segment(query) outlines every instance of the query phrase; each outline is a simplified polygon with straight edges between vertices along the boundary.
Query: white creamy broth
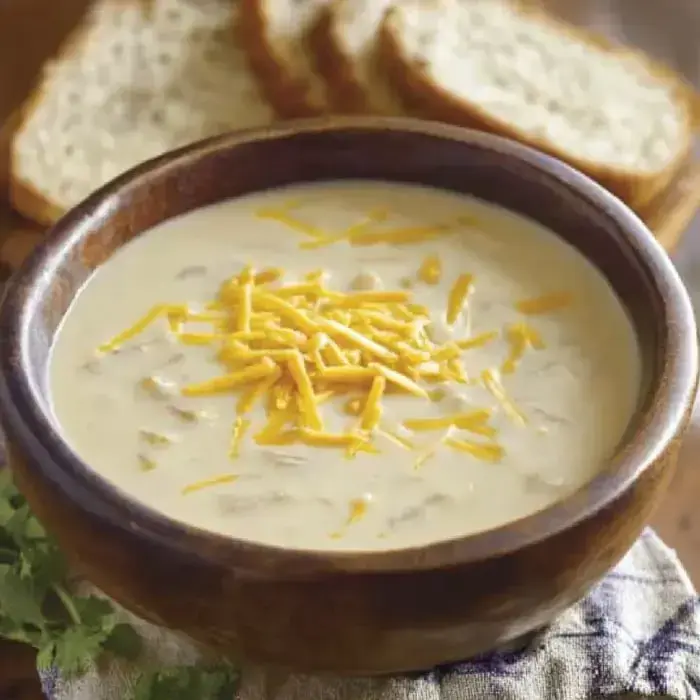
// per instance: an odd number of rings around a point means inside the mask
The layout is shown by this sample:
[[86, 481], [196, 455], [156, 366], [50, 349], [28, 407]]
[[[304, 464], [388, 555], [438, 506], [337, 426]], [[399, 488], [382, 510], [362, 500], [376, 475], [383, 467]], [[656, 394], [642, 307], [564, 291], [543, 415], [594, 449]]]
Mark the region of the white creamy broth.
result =
[[[491, 529], [535, 512], [567, 496], [594, 477], [619, 444], [637, 402], [640, 379], [639, 354], [632, 325], [605, 279], [579, 254], [543, 227], [479, 200], [434, 189], [378, 182], [348, 182], [307, 185], [260, 193], [196, 211], [162, 224], [125, 246], [89, 280], [67, 315], [53, 348], [50, 375], [54, 413], [68, 443], [91, 468], [138, 501], [177, 520], [215, 532], [288, 548], [390, 550]], [[278, 396], [299, 392], [289, 367], [298, 342], [319, 405], [310, 410], [300, 398], [287, 406], [285, 429], [266, 433], [280, 444], [259, 444]], [[252, 365], [261, 371], [250, 383], [215, 394], [195, 395], [209, 379], [233, 375]], [[174, 305], [129, 339], [105, 346], [157, 305]], [[285, 297], [284, 285], [314, 285], [305, 276], [322, 268], [322, 293]], [[347, 415], [346, 403], [356, 397], [361, 408], [374, 386], [382, 415]], [[245, 282], [246, 265], [258, 272], [278, 268], [285, 273], [279, 280], [254, 286]], [[294, 319], [274, 306], [281, 299], [308, 320], [302, 335], [291, 331]], [[261, 397], [237, 420], [240, 394], [259, 385]], [[378, 345], [363, 349], [337, 329], [350, 325]], [[352, 437], [354, 445], [318, 445], [320, 432]], [[383, 368], [403, 372], [413, 393], [406, 393]], [[287, 328], [272, 352], [269, 327]], [[210, 305], [230, 278], [226, 304]], [[243, 286], [250, 292], [252, 321], [246, 315]], [[446, 322], [450, 297], [457, 317]], [[326, 318], [336, 319], [336, 326], [319, 328]]]

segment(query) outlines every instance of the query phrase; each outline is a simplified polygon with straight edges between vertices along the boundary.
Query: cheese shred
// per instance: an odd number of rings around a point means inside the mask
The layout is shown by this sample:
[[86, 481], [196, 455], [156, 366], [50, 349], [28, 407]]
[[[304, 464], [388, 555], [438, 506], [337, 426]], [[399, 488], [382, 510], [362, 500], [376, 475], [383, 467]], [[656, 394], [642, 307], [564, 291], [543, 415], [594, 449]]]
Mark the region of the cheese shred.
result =
[[234, 459], [240, 455], [240, 446], [244, 436], [251, 423], [250, 421], [239, 416], [235, 419], [232, 434], [231, 444], [229, 452], [229, 458]]
[[449, 294], [446, 315], [447, 324], [450, 326], [454, 325], [462, 312], [466, 300], [473, 282], [473, 275], [464, 273], [458, 276], [451, 289]]
[[203, 490], [207, 488], [225, 484], [229, 484], [234, 482], [239, 478], [238, 475], [232, 474], [227, 474], [212, 478], [199, 481], [186, 486], [182, 490], [182, 494], [186, 495]]
[[203, 396], [228, 392], [241, 386], [257, 380], [262, 379], [272, 374], [276, 366], [274, 362], [268, 358], [265, 358], [258, 363], [232, 373], [196, 384], [187, 385], [181, 389], [182, 396]]
[[381, 418], [382, 412], [381, 400], [386, 386], [386, 377], [379, 375], [374, 377], [365, 405], [362, 411], [361, 417], [360, 428], [365, 431], [370, 431], [376, 428]]
[[556, 292], [547, 294], [535, 298], [518, 301], [515, 306], [518, 311], [526, 315], [538, 315], [550, 313], [560, 310], [569, 306], [573, 303], [573, 295], [567, 292]]
[[300, 352], [297, 351], [288, 361], [288, 367], [290, 374], [296, 385], [299, 393], [299, 405], [306, 427], [319, 431], [323, 429], [323, 423], [318, 408], [317, 401], [315, 396], [311, 379], [305, 367], [304, 360]]
[[424, 259], [418, 271], [418, 279], [428, 285], [435, 285], [439, 283], [442, 275], [442, 267], [440, 259], [437, 255], [430, 255]]
[[105, 353], [113, 352], [118, 349], [126, 342], [140, 334], [150, 326], [153, 322], [167, 314], [169, 307], [165, 305], [156, 305], [149, 310], [145, 315], [138, 320], [130, 327], [118, 334], [110, 340], [98, 347], [98, 352]]

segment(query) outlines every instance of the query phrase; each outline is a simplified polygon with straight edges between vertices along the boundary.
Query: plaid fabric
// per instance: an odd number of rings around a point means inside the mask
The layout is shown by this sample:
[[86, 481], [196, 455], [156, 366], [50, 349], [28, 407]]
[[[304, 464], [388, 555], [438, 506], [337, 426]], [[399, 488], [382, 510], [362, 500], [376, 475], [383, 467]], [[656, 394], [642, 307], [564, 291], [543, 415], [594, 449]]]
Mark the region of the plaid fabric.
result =
[[[621, 563], [583, 600], [522, 648], [496, 652], [460, 663], [406, 676], [384, 679], [339, 679], [294, 675], [273, 675], [260, 668], [243, 668], [241, 687], [235, 700], [572, 700], [662, 697], [681, 700], [700, 698], [700, 620], [698, 596], [673, 551], [667, 548], [651, 530], [646, 531]], [[41, 678], [48, 700], [123, 700], [138, 670], [125, 665], [116, 665], [67, 684], [54, 672]], [[197, 662], [197, 651], [191, 643], [174, 634], [132, 619], [143, 635], [151, 655], [165, 665]]]

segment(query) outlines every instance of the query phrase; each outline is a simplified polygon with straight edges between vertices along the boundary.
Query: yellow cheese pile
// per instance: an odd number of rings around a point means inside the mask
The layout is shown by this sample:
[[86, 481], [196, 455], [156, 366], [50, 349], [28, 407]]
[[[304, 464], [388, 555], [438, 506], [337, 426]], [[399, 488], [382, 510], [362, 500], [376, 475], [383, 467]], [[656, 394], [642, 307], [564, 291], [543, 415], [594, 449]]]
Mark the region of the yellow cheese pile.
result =
[[[359, 452], [378, 453], [374, 438], [382, 436], [401, 448], [416, 452], [415, 467], [421, 466], [436, 450], [417, 449], [413, 435], [430, 431], [442, 432], [438, 443], [488, 462], [500, 461], [505, 451], [496, 441], [497, 430], [489, 424], [490, 410], [481, 409], [435, 418], [416, 418], [405, 421], [400, 434], [383, 423], [383, 397], [394, 392], [412, 396], [418, 401], [440, 401], [445, 395], [439, 383], [481, 383], [495, 398], [513, 421], [524, 425], [527, 419], [509, 397], [500, 381], [500, 375], [514, 372], [526, 352], [545, 347], [538, 332], [523, 321], [501, 329], [510, 351], [501, 368], [486, 369], [479, 377], [469, 378], [462, 365], [462, 354], [499, 338], [501, 331], [487, 332], [461, 341], [435, 342], [428, 309], [414, 302], [408, 289], [385, 291], [361, 288], [345, 292], [327, 288], [323, 271], [310, 272], [302, 280], [284, 284], [282, 269], [255, 270], [249, 266], [222, 284], [216, 299], [199, 312], [182, 305], [157, 305], [129, 328], [98, 348], [102, 352], [113, 352], [159, 319], [166, 319], [171, 331], [182, 344], [211, 346], [224, 370], [219, 377], [180, 388], [183, 397], [236, 393], [236, 417], [232, 430], [230, 458], [238, 457], [242, 441], [250, 436], [257, 445], [303, 445], [343, 449], [349, 459]], [[386, 219], [385, 211], [371, 211], [364, 220], [340, 234], [331, 235], [292, 217], [288, 207], [256, 213], [306, 235], [300, 247], [318, 247], [346, 239], [352, 246], [422, 242], [452, 229], [454, 225], [426, 226], [379, 231], [371, 228]], [[454, 279], [445, 302], [445, 320], [452, 327], [464, 312], [475, 280], [466, 272]], [[524, 316], [555, 312], [571, 303], [570, 295], [559, 292], [515, 303], [515, 308]], [[324, 402], [342, 396], [349, 427], [343, 432], [328, 432], [322, 406]], [[432, 254], [419, 265], [415, 280], [433, 286], [442, 278], [441, 260]], [[234, 473], [186, 486], [184, 494], [237, 479]], [[250, 413], [257, 404], [265, 405], [266, 423], [252, 427]], [[156, 464], [149, 459], [141, 467], [150, 471]], [[211, 329], [202, 333], [202, 323]]]
[[[486, 333], [464, 341], [433, 342], [428, 309], [412, 302], [410, 291], [335, 291], [325, 285], [322, 271], [309, 273], [303, 281], [284, 285], [280, 269], [256, 271], [249, 267], [222, 284], [217, 298], [199, 313], [178, 305], [157, 305], [133, 326], [100, 347], [101, 352], [112, 352], [159, 318], [165, 318], [177, 339], [183, 344], [212, 345], [225, 372], [219, 377], [180, 388], [182, 396], [191, 397], [237, 392], [237, 418], [232, 429], [231, 457], [235, 457], [251, 427], [248, 416], [257, 402], [264, 402], [268, 421], [252, 435], [257, 445], [284, 445], [299, 443], [311, 446], [343, 448], [349, 458], [360, 452], [378, 452], [372, 438], [379, 433], [405, 449], [415, 449], [411, 441], [382, 426], [382, 396], [400, 392], [424, 401], [439, 400], [442, 392], [429, 390], [432, 383], [469, 382], [461, 362], [461, 353], [492, 341], [498, 333]], [[498, 461], [503, 449], [492, 440], [497, 431], [488, 425], [489, 411], [482, 409], [435, 419], [431, 418], [408, 420], [404, 427], [412, 433], [453, 428], [490, 439], [478, 442], [450, 437], [444, 444], [487, 461]], [[345, 412], [354, 419], [346, 432], [333, 433], [326, 430], [322, 406], [329, 398], [346, 397]], [[472, 279], [464, 274], [456, 279], [447, 301], [447, 319], [454, 324], [462, 311]], [[211, 325], [207, 333], [187, 330], [191, 322]], [[525, 345], [518, 345], [519, 358]]]

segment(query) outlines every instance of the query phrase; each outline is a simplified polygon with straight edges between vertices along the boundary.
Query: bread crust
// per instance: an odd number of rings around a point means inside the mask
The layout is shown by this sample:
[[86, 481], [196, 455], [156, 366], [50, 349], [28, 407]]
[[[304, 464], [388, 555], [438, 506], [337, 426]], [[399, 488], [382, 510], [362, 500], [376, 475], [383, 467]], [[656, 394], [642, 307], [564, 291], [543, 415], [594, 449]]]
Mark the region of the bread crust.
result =
[[309, 80], [291, 70], [285, 58], [279, 51], [269, 31], [270, 24], [265, 0], [239, 0], [239, 5], [237, 33], [238, 39], [248, 58], [250, 69], [258, 82], [262, 93], [280, 118], [287, 119], [310, 117], [324, 115], [330, 111], [327, 101], [319, 98], [314, 93]]
[[329, 100], [334, 110], [343, 114], [363, 114], [370, 113], [371, 109], [364, 91], [358, 83], [354, 72], [354, 68], [342, 51], [338, 49], [338, 44], [333, 35], [333, 11], [331, 5], [322, 9], [312, 27], [308, 38], [316, 69], [325, 82]]
[[25, 217], [43, 226], [51, 226], [65, 213], [65, 209], [51, 201], [32, 184], [18, 175], [16, 165], [16, 136], [20, 133], [42, 100], [51, 66], [79, 51], [87, 37], [90, 23], [84, 18], [58, 47], [53, 57], [48, 60], [28, 98], [14, 116], [15, 125], [10, 152], [10, 175], [8, 185], [8, 196], [13, 209]]
[[[473, 128], [507, 137], [544, 152], [570, 164], [601, 184], [635, 209], [640, 210], [667, 187], [686, 161], [692, 146], [696, 99], [689, 87], [676, 75], [640, 52], [624, 49], [626, 55], [634, 54], [649, 67], [650, 71], [672, 85], [679, 104], [684, 112], [685, 130], [684, 141], [675, 158], [662, 170], [652, 173], [614, 168], [607, 165], [572, 156], [543, 139], [524, 133], [507, 122], [496, 118], [478, 106], [461, 99], [434, 82], [422, 67], [404, 52], [400, 38], [396, 35], [391, 20], [396, 9], [392, 8], [385, 17], [380, 30], [379, 52], [382, 68], [410, 108], [425, 118]], [[621, 52], [620, 47], [555, 19], [533, 8], [525, 10], [521, 7], [519, 12], [554, 26], [558, 30], [603, 50]]]
[[[331, 3], [322, 10], [310, 31], [309, 44], [315, 59], [316, 70], [325, 81], [330, 102], [336, 111], [343, 114], [379, 114], [396, 115], [404, 110], [391, 110], [380, 100], [375, 100], [368, 91], [364, 82], [358, 75], [354, 62], [344, 49], [342, 40], [338, 37], [338, 15], [337, 4]], [[397, 108], [400, 103], [400, 96], [397, 94]]]
[[638, 213], [664, 248], [669, 252], [674, 249], [695, 215], [700, 205], [700, 164], [691, 155], [683, 165], [669, 187], [648, 203]]

